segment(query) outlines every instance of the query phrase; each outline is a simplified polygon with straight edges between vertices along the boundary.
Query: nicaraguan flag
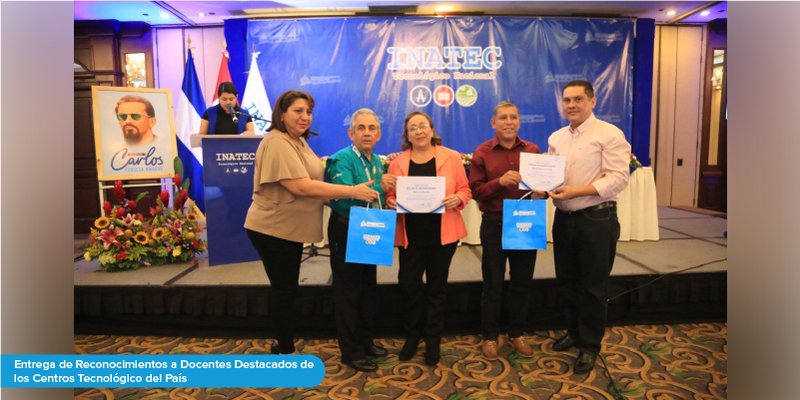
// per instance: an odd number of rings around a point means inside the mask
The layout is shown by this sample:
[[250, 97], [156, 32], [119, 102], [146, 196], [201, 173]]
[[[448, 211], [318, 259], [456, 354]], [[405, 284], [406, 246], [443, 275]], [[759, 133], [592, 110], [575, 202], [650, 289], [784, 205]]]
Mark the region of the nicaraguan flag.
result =
[[[250, 68], [242, 103], [242, 107], [250, 116], [271, 120], [272, 110], [258, 66], [256, 61], [259, 52], [254, 52], [252, 56]], [[257, 134], [265, 134], [269, 123], [264, 121], [253, 118], [253, 122]]]
[[191, 51], [189, 51], [186, 63], [183, 81], [178, 103], [178, 108], [176, 112], [176, 130], [178, 153], [184, 167], [184, 179], [189, 178], [190, 182], [189, 195], [196, 203], [200, 210], [204, 212], [204, 188], [202, 176], [203, 172], [202, 161], [202, 148], [191, 148], [190, 137], [199, 133], [201, 117], [206, 108], [204, 99], [197, 75]]

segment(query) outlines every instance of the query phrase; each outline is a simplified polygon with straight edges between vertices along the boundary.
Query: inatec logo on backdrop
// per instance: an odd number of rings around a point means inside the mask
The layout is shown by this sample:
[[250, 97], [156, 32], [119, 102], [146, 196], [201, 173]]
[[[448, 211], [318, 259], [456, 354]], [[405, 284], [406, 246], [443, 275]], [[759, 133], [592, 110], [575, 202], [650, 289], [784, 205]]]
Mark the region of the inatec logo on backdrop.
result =
[[430, 81], [451, 79], [462, 80], [496, 80], [497, 71], [503, 66], [502, 55], [502, 48], [498, 46], [490, 46], [486, 47], [472, 46], [422, 47], [420, 46], [410, 47], [390, 47], [386, 50], [390, 57], [387, 68], [392, 74], [393, 80], [426, 80]]

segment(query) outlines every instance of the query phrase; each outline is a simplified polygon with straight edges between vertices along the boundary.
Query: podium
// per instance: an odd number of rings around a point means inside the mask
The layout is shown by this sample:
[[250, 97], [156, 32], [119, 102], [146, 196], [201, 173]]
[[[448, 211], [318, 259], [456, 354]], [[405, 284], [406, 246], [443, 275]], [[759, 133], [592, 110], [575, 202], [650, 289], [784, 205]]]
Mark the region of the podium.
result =
[[259, 260], [260, 258], [250, 241], [244, 226], [245, 217], [252, 200], [253, 182], [253, 175], [255, 167], [255, 153], [263, 136], [226, 135], [198, 135], [192, 138], [193, 148], [201, 143], [203, 150], [203, 171], [209, 262], [210, 266]]

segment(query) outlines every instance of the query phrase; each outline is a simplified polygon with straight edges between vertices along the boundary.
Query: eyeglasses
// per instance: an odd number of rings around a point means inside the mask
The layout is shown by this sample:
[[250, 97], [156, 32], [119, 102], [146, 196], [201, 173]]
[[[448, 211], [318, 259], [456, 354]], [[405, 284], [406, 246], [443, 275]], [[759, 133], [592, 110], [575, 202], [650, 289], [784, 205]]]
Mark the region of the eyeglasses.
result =
[[117, 119], [120, 121], [125, 121], [130, 115], [130, 118], [134, 121], [138, 121], [144, 116], [141, 114], [135, 113], [129, 114], [119, 113], [121, 114], [117, 114]]
[[424, 130], [430, 128], [430, 125], [426, 123], [422, 123], [422, 124], [416, 126], [412, 126], [408, 127], [408, 132], [410, 133], [414, 133], [418, 131], [419, 130]]

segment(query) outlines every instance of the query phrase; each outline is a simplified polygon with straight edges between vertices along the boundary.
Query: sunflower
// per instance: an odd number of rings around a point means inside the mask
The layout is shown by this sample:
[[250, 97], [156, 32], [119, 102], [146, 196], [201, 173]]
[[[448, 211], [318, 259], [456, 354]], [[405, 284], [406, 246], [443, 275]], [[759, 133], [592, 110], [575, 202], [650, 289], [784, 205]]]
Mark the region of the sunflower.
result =
[[162, 227], [158, 227], [153, 230], [152, 234], [152, 238], [155, 240], [161, 240], [164, 236], [166, 233], [166, 229]]
[[149, 239], [148, 235], [144, 232], [137, 232], [134, 238], [135, 241], [143, 245], [147, 245], [149, 243]]
[[192, 221], [197, 221], [198, 218], [196, 214], [194, 213], [188, 213], [186, 216], [187, 220]]
[[104, 216], [100, 216], [102, 217], [97, 218], [94, 223], [94, 226], [99, 229], [104, 229], [110, 225], [110, 219]]

